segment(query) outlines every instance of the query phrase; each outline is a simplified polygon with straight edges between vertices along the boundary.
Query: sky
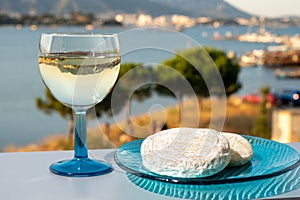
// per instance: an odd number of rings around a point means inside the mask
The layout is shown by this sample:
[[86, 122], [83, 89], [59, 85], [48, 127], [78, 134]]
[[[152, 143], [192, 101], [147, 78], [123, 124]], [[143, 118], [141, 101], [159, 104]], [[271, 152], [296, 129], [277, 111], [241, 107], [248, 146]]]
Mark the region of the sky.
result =
[[289, 15], [295, 15], [300, 16], [300, 0], [223, 0], [238, 8], [251, 14], [268, 17], [277, 17]]

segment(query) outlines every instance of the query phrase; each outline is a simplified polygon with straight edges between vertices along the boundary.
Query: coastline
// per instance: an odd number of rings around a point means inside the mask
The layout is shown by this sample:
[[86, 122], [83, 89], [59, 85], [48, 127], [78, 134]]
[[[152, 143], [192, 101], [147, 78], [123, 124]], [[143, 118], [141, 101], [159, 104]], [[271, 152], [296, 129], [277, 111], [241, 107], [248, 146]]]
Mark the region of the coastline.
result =
[[[88, 140], [89, 149], [116, 148], [127, 142], [131, 141], [135, 139], [144, 138], [160, 130], [165, 124], [169, 128], [173, 128], [178, 127], [178, 121], [179, 108], [177, 104], [172, 106], [169, 106], [164, 110], [155, 111], [150, 114], [148, 113], [140, 115], [131, 116], [131, 122], [130, 127], [126, 120], [116, 123], [108, 124], [110, 125], [104, 123], [88, 129]], [[251, 131], [254, 121], [258, 115], [260, 106], [259, 104], [255, 104], [242, 102], [240, 98], [236, 96], [233, 96], [227, 99], [227, 104], [224, 128], [222, 131], [229, 132], [233, 132], [241, 134], [251, 135]], [[67, 140], [67, 134], [63, 135], [53, 135], [45, 137], [40, 143], [33, 143], [22, 146], [18, 146], [10, 145], [3, 149], [4, 152], [25, 151], [38, 151], [61, 150], [69, 150], [73, 148], [73, 142]], [[207, 98], [199, 102], [199, 106], [202, 105], [199, 122], [199, 128], [208, 128], [211, 118], [211, 100]], [[186, 119], [193, 116], [195, 105], [191, 104], [190, 98], [183, 101], [183, 107], [185, 111]], [[190, 127], [189, 120], [184, 121], [181, 125], [182, 126]], [[164, 113], [166, 113], [166, 119], [164, 119]], [[128, 130], [134, 131], [131, 134]], [[153, 122], [156, 122], [155, 127]]]

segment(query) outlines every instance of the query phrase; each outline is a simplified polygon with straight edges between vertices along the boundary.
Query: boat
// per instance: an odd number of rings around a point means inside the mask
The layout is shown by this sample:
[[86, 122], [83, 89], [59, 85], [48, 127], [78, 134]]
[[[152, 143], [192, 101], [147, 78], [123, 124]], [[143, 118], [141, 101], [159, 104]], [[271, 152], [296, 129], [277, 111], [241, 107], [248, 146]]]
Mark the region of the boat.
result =
[[240, 66], [244, 67], [255, 66], [262, 65], [263, 61], [263, 59], [264, 51], [262, 50], [255, 49], [255, 50], [248, 52], [244, 54], [240, 57], [240, 61], [239, 62]]
[[279, 68], [275, 70], [275, 74], [278, 79], [296, 78], [300, 78], [300, 68]]
[[29, 26], [30, 30], [35, 31], [39, 28], [38, 27], [37, 25], [31, 25]]
[[214, 34], [213, 39], [218, 40], [237, 40], [241, 42], [257, 43], [276, 44], [284, 44], [287, 40], [288, 42], [289, 37], [285, 35], [281, 35], [273, 34], [269, 32], [265, 31], [265, 29], [261, 29], [257, 32], [248, 32], [243, 34], [237, 35], [232, 35], [231, 31], [230, 33], [226, 33], [224, 36], [220, 35], [215, 35]]
[[264, 58], [263, 62], [265, 66], [271, 67], [286, 66], [300, 66], [300, 50], [292, 48], [282, 45], [282, 46], [275, 47], [277, 46], [268, 47], [266, 51], [265, 50]]
[[273, 43], [280, 44], [284, 43], [285, 39], [284, 37], [274, 34], [272, 34], [268, 32], [261, 32], [259, 33], [246, 33], [238, 36], [238, 40], [242, 42], [247, 42], [264, 43]]

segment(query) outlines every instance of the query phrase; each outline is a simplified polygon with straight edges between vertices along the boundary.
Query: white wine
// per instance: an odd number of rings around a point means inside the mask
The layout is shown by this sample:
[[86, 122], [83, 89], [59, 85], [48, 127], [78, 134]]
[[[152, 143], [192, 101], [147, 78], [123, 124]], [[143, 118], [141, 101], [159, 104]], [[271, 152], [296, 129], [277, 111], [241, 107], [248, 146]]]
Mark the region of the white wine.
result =
[[46, 54], [39, 56], [39, 64], [40, 72], [44, 82], [55, 97], [61, 102], [72, 107], [90, 107], [102, 101], [112, 88], [118, 76], [120, 67], [120, 56], [113, 55], [108, 53], [104, 53], [98, 54], [86, 52], [70, 52], [66, 53]]

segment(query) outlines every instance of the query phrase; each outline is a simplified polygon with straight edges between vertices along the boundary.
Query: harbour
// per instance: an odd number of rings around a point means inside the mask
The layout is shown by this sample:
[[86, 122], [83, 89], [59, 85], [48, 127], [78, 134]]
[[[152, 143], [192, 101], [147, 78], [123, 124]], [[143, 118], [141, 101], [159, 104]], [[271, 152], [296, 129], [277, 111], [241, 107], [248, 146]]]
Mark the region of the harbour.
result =
[[238, 58], [241, 66], [254, 66], [263, 65], [267, 67], [275, 67], [296, 66], [300, 66], [300, 37], [298, 33], [293, 35], [283, 34], [275, 34], [268, 31], [264, 28], [260, 27], [256, 32], [247, 32], [243, 34], [236, 35], [232, 35], [232, 33], [228, 32], [224, 35], [215, 34], [214, 37], [215, 40], [233, 40], [241, 42], [252, 43], [259, 43], [267, 45], [262, 49], [255, 49], [244, 53]]

